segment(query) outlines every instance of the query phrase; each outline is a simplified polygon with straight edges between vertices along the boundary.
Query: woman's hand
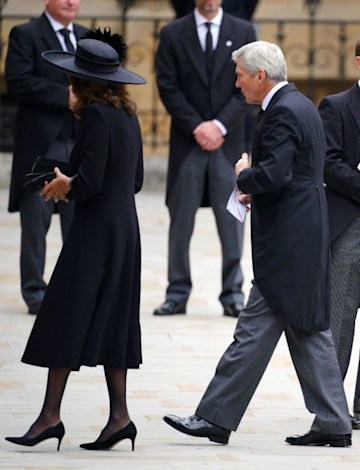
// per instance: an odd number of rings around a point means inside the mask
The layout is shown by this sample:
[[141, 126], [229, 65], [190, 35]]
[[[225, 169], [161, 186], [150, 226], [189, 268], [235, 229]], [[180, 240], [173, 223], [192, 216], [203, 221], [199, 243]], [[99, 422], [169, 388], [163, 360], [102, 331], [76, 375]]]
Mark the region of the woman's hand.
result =
[[50, 182], [45, 182], [45, 187], [38, 193], [43, 196], [46, 202], [50, 200], [51, 198], [56, 202], [60, 201], [69, 202], [66, 196], [70, 190], [70, 186], [71, 178], [63, 174], [57, 166], [54, 169], [55, 174], [55, 178]]

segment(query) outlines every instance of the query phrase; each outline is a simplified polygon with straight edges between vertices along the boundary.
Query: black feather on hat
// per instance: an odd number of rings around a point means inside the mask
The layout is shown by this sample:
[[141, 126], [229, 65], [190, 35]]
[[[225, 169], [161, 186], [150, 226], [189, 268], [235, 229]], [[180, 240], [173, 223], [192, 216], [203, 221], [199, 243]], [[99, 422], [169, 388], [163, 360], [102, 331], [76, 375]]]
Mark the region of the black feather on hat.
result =
[[98, 40], [104, 42], [108, 44], [114, 48], [118, 54], [120, 62], [124, 61], [126, 57], [127, 46], [124, 41], [122, 36], [116, 33], [112, 34], [110, 27], [105, 27], [103, 31], [99, 28], [92, 30], [87, 31], [80, 39], [93, 39]]

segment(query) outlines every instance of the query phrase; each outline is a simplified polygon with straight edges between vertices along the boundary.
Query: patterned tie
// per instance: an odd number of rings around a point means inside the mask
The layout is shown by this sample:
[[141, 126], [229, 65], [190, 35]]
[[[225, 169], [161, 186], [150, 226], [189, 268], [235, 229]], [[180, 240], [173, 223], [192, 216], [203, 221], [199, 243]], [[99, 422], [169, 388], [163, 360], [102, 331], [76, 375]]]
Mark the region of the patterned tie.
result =
[[205, 56], [208, 75], [210, 76], [212, 71], [213, 61], [213, 43], [211, 29], [211, 24], [213, 23], [207, 22], [205, 24], [207, 28], [206, 40], [205, 45]]
[[59, 32], [64, 36], [66, 48], [68, 52], [74, 52], [75, 50], [73, 44], [70, 39], [70, 30], [66, 29], [68, 28], [64, 28], [59, 30]]

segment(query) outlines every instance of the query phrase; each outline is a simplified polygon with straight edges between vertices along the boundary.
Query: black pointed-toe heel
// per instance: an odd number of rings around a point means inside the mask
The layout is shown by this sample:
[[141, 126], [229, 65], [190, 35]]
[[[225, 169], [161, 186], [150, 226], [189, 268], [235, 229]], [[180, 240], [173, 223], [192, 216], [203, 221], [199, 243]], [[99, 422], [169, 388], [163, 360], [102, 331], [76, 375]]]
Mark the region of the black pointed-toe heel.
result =
[[54, 438], [58, 439], [57, 451], [59, 451], [61, 442], [65, 433], [65, 429], [63, 423], [61, 422], [55, 426], [49, 428], [44, 431], [37, 436], [32, 438], [22, 437], [5, 437], [5, 441], [6, 440], [12, 443], [25, 446], [32, 447], [47, 439]]
[[109, 450], [119, 442], [125, 439], [130, 439], [132, 443], [132, 452], [135, 448], [135, 439], [137, 434], [137, 430], [133, 422], [131, 422], [125, 427], [118, 431], [113, 434], [108, 438], [104, 440], [97, 440], [91, 443], [85, 443], [80, 445], [81, 448], [88, 450]]

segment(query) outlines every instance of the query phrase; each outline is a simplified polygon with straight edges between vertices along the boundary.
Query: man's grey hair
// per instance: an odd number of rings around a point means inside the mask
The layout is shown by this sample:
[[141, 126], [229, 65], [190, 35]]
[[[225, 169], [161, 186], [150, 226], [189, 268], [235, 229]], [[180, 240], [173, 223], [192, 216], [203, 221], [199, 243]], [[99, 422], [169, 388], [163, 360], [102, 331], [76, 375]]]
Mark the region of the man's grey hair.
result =
[[241, 65], [252, 77], [260, 69], [265, 70], [268, 80], [272, 81], [276, 83], [287, 80], [287, 67], [285, 58], [283, 52], [276, 44], [265, 41], [256, 41], [247, 44], [232, 52], [232, 58], [235, 63], [239, 63], [241, 60]]

